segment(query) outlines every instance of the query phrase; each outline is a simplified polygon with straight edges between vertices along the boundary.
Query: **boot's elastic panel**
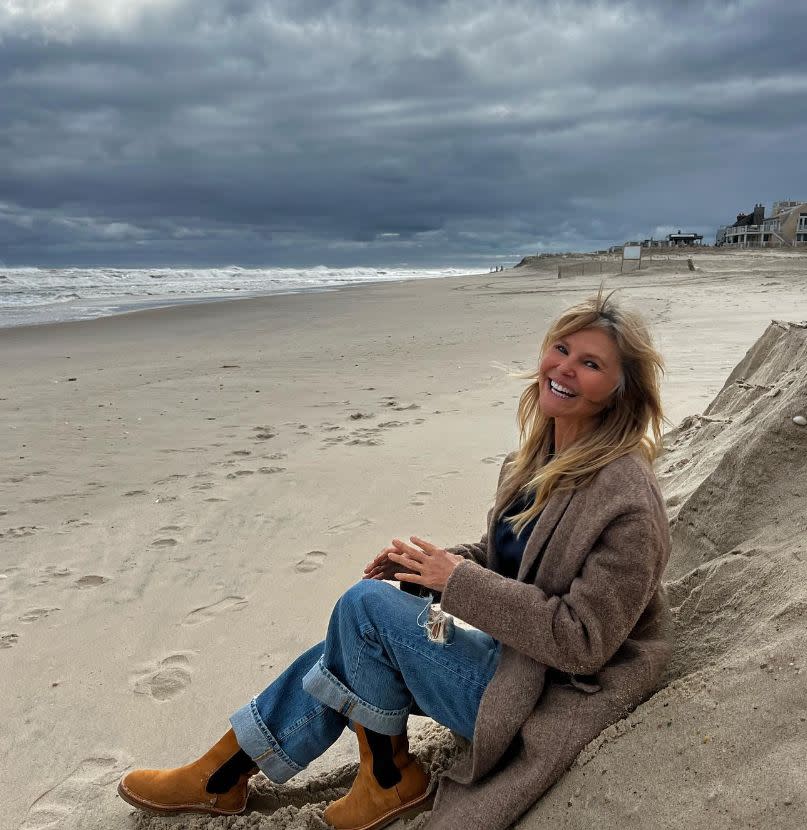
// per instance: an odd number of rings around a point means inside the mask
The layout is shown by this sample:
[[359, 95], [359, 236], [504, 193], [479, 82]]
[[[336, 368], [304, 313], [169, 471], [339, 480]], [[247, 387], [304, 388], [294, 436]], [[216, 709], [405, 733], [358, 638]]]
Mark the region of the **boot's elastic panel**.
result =
[[380, 786], [384, 789], [389, 789], [399, 783], [402, 779], [401, 773], [394, 762], [392, 741], [390, 737], [377, 733], [365, 728], [365, 732], [373, 757], [373, 774]]
[[241, 749], [215, 772], [210, 777], [206, 786], [206, 792], [213, 794], [224, 794], [233, 788], [239, 781], [240, 777], [254, 769], [256, 763]]

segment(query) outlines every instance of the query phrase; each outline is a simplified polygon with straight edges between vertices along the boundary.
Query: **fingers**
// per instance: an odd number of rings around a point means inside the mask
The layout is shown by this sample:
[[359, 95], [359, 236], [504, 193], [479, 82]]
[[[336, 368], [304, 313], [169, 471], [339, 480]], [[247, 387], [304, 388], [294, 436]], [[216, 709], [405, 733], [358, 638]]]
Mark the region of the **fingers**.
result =
[[[426, 560], [427, 556], [422, 550], [406, 543], [398, 539], [393, 539], [392, 543], [397, 552], [404, 553], [409, 556], [417, 562], [422, 562]], [[391, 559], [393, 554], [389, 553]]]
[[385, 547], [364, 569], [363, 578], [379, 580], [395, 579], [412, 582], [423, 585], [423, 570], [433, 555], [443, 549], [428, 541], [416, 536], [411, 536], [410, 541], [413, 545], [396, 538], [392, 540], [392, 546]]
[[414, 535], [410, 537], [410, 541], [411, 541], [428, 553], [431, 554], [441, 549], [439, 547], [430, 542]]
[[411, 557], [406, 553], [401, 553], [395, 552], [388, 555], [392, 563], [397, 563], [408, 569], [418, 569], [420, 566], [420, 562]]
[[372, 560], [368, 563], [364, 569], [364, 574], [369, 574], [374, 570], [385, 566], [388, 562], [388, 554], [395, 551], [395, 547], [386, 547]]
[[417, 574], [409, 572], [399, 572], [394, 575], [397, 580], [401, 582], [408, 582], [421, 585], [425, 585], [424, 579]]

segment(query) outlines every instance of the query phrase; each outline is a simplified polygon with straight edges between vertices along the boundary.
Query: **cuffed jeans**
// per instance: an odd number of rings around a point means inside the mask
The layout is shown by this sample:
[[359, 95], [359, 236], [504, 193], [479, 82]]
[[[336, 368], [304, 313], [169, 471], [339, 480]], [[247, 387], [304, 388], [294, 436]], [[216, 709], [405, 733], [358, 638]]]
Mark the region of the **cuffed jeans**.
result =
[[430, 640], [425, 624], [431, 599], [417, 598], [381, 581], [363, 580], [349, 589], [336, 603], [330, 619], [326, 639], [299, 656], [275, 681], [229, 718], [239, 744], [269, 779], [280, 784], [288, 780], [331, 746], [351, 720], [382, 735], [404, 734], [409, 713], [424, 714], [471, 740], [482, 695], [498, 665], [501, 644], [485, 633], [447, 624], [444, 643]]

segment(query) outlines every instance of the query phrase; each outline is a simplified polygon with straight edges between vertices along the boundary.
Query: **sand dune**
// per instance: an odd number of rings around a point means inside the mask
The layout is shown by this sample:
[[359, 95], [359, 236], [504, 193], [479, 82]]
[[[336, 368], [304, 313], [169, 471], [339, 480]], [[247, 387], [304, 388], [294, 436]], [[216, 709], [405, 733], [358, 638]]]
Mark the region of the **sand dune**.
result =
[[807, 414], [807, 327], [774, 321], [729, 376], [723, 388], [701, 416], [690, 416], [664, 438], [668, 449], [656, 464], [671, 518], [673, 553], [667, 575], [667, 589], [674, 612], [674, 655], [666, 687], [623, 722], [617, 724], [586, 749], [571, 772], [520, 825], [527, 829], [560, 824], [567, 828], [622, 827], [798, 828], [807, 826], [807, 629], [807, 514], [804, 496], [807, 485], [807, 427], [795, 424], [792, 417]]

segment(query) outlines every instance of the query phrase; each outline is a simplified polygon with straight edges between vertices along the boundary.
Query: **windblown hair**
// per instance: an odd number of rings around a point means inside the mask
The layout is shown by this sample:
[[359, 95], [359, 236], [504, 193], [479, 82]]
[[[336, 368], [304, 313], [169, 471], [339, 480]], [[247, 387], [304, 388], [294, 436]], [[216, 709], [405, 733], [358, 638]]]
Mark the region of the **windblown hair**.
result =
[[522, 377], [533, 381], [521, 394], [517, 415], [520, 432], [520, 448], [504, 474], [502, 504], [507, 505], [518, 495], [532, 498], [532, 506], [508, 520], [518, 534], [541, 511], [552, 494], [578, 489], [589, 483], [603, 467], [623, 456], [638, 450], [651, 464], [656, 457], [661, 440], [663, 416], [660, 393], [663, 362], [661, 355], [655, 348], [647, 325], [638, 313], [619, 308], [611, 299], [613, 292], [605, 297], [601, 288], [598, 295], [569, 308], [551, 326], [542, 343], [541, 357], [560, 339], [587, 328], [601, 328], [613, 338], [621, 358], [621, 379], [610, 402], [599, 415], [599, 423], [596, 428], [544, 463], [553, 449], [554, 421], [542, 412], [539, 401], [542, 378], [539, 369]]

